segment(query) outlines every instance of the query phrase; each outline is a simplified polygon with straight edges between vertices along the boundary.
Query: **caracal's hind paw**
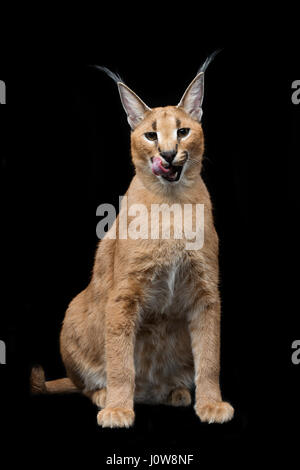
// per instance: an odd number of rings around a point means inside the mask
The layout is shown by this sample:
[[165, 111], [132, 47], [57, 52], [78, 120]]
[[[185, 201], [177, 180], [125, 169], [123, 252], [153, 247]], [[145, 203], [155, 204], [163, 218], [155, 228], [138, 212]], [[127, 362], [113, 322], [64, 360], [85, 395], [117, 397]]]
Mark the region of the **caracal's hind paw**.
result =
[[100, 389], [92, 391], [83, 391], [84, 395], [91, 399], [91, 400], [93, 403], [94, 404], [100, 408], [104, 408], [106, 403], [106, 389], [105, 387]]
[[187, 388], [183, 387], [180, 387], [173, 390], [170, 394], [168, 398], [168, 404], [174, 406], [189, 406], [191, 403], [191, 396], [190, 392]]
[[94, 392], [91, 398], [92, 402], [97, 406], [100, 408], [104, 408], [106, 403], [106, 388], [102, 388]]

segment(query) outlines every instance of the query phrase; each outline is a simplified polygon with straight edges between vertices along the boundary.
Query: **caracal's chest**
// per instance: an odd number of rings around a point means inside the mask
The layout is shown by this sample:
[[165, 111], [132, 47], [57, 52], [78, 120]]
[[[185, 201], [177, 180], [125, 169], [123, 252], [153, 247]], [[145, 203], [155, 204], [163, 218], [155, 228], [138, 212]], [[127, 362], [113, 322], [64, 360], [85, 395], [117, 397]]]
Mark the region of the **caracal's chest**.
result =
[[165, 262], [159, 265], [147, 287], [142, 308], [142, 317], [146, 318], [153, 315], [158, 316], [157, 320], [159, 323], [159, 317], [163, 315], [164, 317], [169, 316], [172, 320], [181, 318], [186, 316], [191, 304], [192, 291], [193, 287], [193, 273], [191, 259], [186, 253], [180, 253], [179, 256], [170, 257], [166, 257]]
[[192, 287], [191, 272], [188, 268], [189, 264], [186, 259], [179, 257], [159, 268], [148, 286], [140, 314], [140, 322], [136, 338], [135, 349], [136, 389], [136, 400], [152, 402], [165, 399], [172, 389], [184, 385], [190, 387], [193, 381], [194, 373], [190, 337], [188, 327], [188, 315], [191, 308], [191, 291]]

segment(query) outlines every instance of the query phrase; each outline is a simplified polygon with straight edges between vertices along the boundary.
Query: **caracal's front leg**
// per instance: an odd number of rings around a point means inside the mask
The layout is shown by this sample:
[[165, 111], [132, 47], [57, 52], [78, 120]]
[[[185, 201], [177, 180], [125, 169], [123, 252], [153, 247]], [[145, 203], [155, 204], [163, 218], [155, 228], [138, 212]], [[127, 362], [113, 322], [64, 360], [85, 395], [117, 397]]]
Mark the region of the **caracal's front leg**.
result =
[[214, 423], [212, 422], [222, 423], [232, 419], [234, 412], [233, 408], [229, 403], [222, 401], [219, 382], [220, 364], [220, 302], [217, 298], [215, 302], [211, 301], [205, 304], [194, 311], [190, 320], [189, 325], [193, 353], [195, 366], [195, 380], [196, 390], [195, 409], [197, 414], [203, 422]]
[[135, 381], [134, 354], [135, 331], [138, 309], [137, 293], [133, 286], [128, 285], [115, 290], [111, 293], [106, 310], [105, 339], [105, 350], [107, 382], [107, 390], [105, 408], [98, 413], [98, 424], [104, 427], [128, 427], [132, 425], [134, 420], [134, 413], [133, 409]]

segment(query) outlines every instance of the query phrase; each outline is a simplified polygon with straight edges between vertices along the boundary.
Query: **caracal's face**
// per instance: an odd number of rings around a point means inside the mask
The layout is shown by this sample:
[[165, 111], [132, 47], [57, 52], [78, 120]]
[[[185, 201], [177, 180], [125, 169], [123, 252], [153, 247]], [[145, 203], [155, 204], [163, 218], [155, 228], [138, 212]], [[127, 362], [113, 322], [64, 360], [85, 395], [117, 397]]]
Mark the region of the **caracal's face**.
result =
[[199, 177], [204, 146], [203, 131], [200, 123], [202, 116], [202, 106], [204, 91], [204, 73], [207, 67], [218, 51], [214, 51], [206, 60], [199, 70], [196, 76], [188, 86], [177, 106], [170, 106], [151, 109], [122, 81], [120, 77], [104, 67], [99, 67], [105, 72], [117, 83], [123, 107], [127, 115], [127, 119], [131, 129], [131, 145], [132, 157], [136, 170], [137, 175], [143, 183], [152, 189], [165, 187], [169, 189], [184, 185], [190, 185]]
[[173, 106], [150, 109], [145, 115], [141, 123], [132, 131], [131, 136], [132, 157], [138, 175], [142, 178], [146, 178], [148, 182], [158, 180], [161, 184], [172, 186], [180, 184], [183, 180], [190, 180], [200, 173], [204, 143], [202, 127], [200, 123], [194, 119], [181, 108]]

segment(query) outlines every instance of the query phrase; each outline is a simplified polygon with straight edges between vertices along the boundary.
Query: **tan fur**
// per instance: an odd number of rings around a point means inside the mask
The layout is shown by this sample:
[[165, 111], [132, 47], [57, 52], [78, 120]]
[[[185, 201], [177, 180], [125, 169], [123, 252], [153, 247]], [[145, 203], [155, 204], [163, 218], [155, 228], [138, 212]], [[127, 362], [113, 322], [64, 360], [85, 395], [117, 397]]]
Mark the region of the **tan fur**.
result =
[[[225, 422], [233, 417], [233, 407], [222, 401], [219, 383], [220, 346], [220, 302], [218, 286], [218, 239], [213, 222], [210, 197], [200, 174], [204, 143], [202, 128], [199, 122], [191, 118], [182, 107], [167, 106], [163, 108], [147, 109], [144, 118], [131, 134], [131, 151], [136, 173], [126, 194], [128, 198], [128, 208], [135, 203], [144, 204], [150, 212], [151, 204], [198, 203], [205, 206], [205, 241], [202, 250], [186, 250], [184, 239], [153, 240], [111, 239], [107, 236], [99, 243], [90, 284], [69, 305], [63, 324], [60, 340], [62, 357], [70, 380], [100, 407], [106, 406], [98, 413], [98, 423], [104, 427], [127, 427], [132, 425], [134, 420], [134, 401], [148, 403], [164, 403], [176, 406], [191, 404], [190, 388], [196, 386], [195, 411], [203, 422]], [[165, 151], [173, 149], [177, 142], [175, 134], [179, 120], [181, 127], [191, 128], [189, 137], [179, 142], [176, 163], [185, 166], [179, 183], [167, 183], [152, 173], [149, 159], [159, 153], [154, 143], [146, 141], [144, 134], [151, 131], [154, 120], [160, 136], [160, 146]], [[123, 204], [117, 222], [125, 209]]]
[[45, 380], [45, 374], [43, 368], [40, 366], [32, 367], [30, 379], [31, 391], [33, 394], [60, 393], [64, 393], [79, 392], [78, 388], [77, 388], [69, 378], [65, 378], [56, 380], [48, 381]]
[[182, 387], [172, 391], [169, 397], [168, 402], [170, 405], [177, 406], [189, 406], [191, 403], [191, 396], [190, 391], [186, 388]]

